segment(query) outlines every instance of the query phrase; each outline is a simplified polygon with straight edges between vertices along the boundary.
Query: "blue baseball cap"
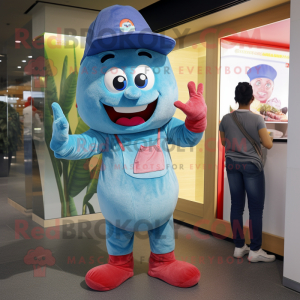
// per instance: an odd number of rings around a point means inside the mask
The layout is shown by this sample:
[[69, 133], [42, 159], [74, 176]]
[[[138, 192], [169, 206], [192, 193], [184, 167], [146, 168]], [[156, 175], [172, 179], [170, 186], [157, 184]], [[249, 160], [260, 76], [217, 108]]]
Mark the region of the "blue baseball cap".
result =
[[260, 78], [267, 78], [273, 81], [277, 76], [277, 72], [272, 66], [264, 64], [260, 64], [260, 65], [255, 66], [248, 70], [247, 74], [251, 82], [253, 79]]
[[166, 55], [172, 51], [176, 43], [174, 39], [164, 35], [153, 33], [151, 29], [139, 11], [130, 6], [114, 5], [101, 10], [97, 17], [92, 23], [89, 28], [87, 35], [85, 49], [81, 64], [85, 57], [97, 54], [102, 52], [111, 50], [134, 49], [143, 48], [155, 51], [162, 54]]

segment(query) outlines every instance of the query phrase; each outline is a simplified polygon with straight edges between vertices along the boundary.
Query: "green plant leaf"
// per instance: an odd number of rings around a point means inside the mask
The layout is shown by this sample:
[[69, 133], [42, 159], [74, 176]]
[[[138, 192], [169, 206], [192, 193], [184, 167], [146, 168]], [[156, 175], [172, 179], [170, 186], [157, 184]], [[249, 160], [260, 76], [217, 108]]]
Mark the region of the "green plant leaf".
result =
[[98, 177], [100, 170], [102, 162], [102, 156], [100, 156], [96, 167], [95, 166], [95, 170], [93, 178], [90, 182], [90, 184], [88, 185], [86, 194], [83, 200], [83, 212], [81, 213], [85, 214], [86, 210], [86, 206], [92, 197], [97, 191]]
[[[45, 135], [45, 140], [47, 145], [48, 145], [49, 147], [52, 136], [52, 128], [53, 118], [51, 112], [52, 109], [47, 105], [45, 105], [44, 123]], [[47, 101], [47, 98], [44, 100]]]
[[54, 157], [54, 153], [53, 152], [48, 145], [47, 146], [52, 163], [56, 181], [59, 193], [61, 204], [61, 217], [66, 217], [66, 202], [64, 196], [64, 194], [60, 178], [58, 167], [56, 161], [58, 160]]
[[78, 75], [77, 65], [76, 58], [75, 43], [73, 44], [74, 58], [74, 65], [75, 71]]
[[69, 196], [69, 201], [70, 211], [70, 215], [72, 216], [76, 216], [78, 215], [77, 211], [73, 197]]
[[77, 196], [89, 183], [91, 179], [89, 169], [84, 167], [85, 164], [87, 160], [83, 159], [84, 160], [80, 160], [70, 161], [70, 167], [68, 183], [67, 187], [69, 195], [73, 197]]
[[90, 215], [91, 214], [95, 213], [95, 211], [92, 205], [92, 203], [91, 205], [88, 201], [87, 206], [89, 210]]
[[79, 116], [78, 118], [78, 122], [75, 132], [75, 134], [81, 134], [89, 130], [90, 129], [83, 121]]
[[[91, 179], [90, 174], [88, 167], [86, 169], [84, 166], [87, 161], [88, 160], [84, 159], [82, 160], [70, 161], [70, 167], [68, 185], [68, 192], [70, 196], [74, 197], [80, 193], [89, 183]], [[78, 119], [78, 123], [75, 132], [75, 134], [80, 134], [86, 132], [89, 128], [82, 120], [79, 116]]]
[[66, 55], [64, 59], [62, 73], [60, 87], [60, 94], [61, 96], [64, 86], [67, 76], [68, 62], [68, 56]]
[[57, 91], [57, 90], [54, 78], [50, 65], [50, 63], [46, 50], [44, 51], [45, 57], [45, 67], [47, 71], [46, 73], [45, 80], [45, 87], [46, 85], [45, 92], [45, 103], [47, 103], [48, 104], [44, 106], [46, 110], [47, 106], [50, 108], [50, 113], [52, 116], [52, 111], [51, 106], [53, 102], [58, 102]]
[[63, 181], [64, 197], [66, 201], [66, 213], [67, 217], [71, 216], [70, 209], [71, 211], [70, 204], [70, 199], [67, 186], [68, 182], [68, 179], [69, 161], [64, 159], [63, 161], [62, 159], [62, 165], [63, 177]]
[[62, 164], [61, 160], [56, 158], [58, 170], [59, 171], [59, 175], [61, 176], [63, 171], [62, 168]]
[[65, 115], [67, 116], [71, 109], [74, 101], [75, 99], [76, 93], [77, 79], [78, 75], [76, 72], [72, 72], [67, 78], [65, 81], [62, 92], [60, 96], [59, 103]]

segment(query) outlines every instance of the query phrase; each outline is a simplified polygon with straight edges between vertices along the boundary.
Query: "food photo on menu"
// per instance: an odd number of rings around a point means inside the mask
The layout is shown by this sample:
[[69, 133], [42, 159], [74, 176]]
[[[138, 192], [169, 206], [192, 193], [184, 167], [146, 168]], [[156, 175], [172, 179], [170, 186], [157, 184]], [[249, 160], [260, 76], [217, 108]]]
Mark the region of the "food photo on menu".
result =
[[288, 111], [287, 107], [282, 107], [281, 101], [277, 98], [272, 96], [274, 89], [275, 84], [275, 80], [277, 76], [277, 71], [270, 65], [265, 64], [261, 64], [253, 67], [247, 72], [249, 79], [253, 89], [254, 100], [251, 106], [251, 111], [261, 114], [265, 119], [265, 121], [273, 121], [286, 122], [288, 121], [287, 112]]

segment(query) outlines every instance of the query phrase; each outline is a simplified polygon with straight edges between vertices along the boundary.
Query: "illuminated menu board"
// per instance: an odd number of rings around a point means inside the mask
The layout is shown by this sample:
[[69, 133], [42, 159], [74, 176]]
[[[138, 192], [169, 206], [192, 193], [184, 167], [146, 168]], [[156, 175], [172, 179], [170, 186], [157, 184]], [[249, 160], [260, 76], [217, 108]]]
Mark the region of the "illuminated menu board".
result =
[[289, 79], [289, 52], [285, 51], [231, 43], [227, 41], [221, 40], [221, 58], [220, 81], [220, 120], [226, 114], [233, 110], [239, 108], [234, 99], [235, 95], [235, 88], [239, 82], [249, 82], [252, 86], [255, 99], [251, 106], [251, 111], [262, 115], [267, 123], [271, 122], [278, 123], [288, 123], [288, 101]]

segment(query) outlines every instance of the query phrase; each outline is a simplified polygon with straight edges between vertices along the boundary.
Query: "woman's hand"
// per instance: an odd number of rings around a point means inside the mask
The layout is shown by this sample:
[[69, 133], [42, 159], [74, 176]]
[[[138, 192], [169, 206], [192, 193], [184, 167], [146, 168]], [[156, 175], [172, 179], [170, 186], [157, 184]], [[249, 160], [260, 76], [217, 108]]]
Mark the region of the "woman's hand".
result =
[[262, 144], [265, 148], [270, 149], [273, 147], [273, 140], [269, 134], [267, 130], [267, 128], [263, 128], [258, 131], [261, 141]]

